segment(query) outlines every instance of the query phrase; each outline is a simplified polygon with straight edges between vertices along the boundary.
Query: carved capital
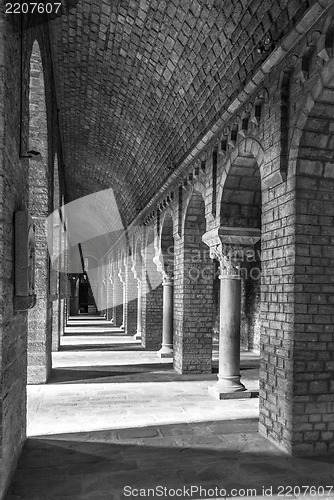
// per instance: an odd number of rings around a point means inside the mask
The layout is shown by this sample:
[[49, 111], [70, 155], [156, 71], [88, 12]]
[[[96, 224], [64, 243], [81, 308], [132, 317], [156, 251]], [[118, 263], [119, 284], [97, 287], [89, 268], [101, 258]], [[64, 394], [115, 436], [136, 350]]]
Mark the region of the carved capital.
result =
[[170, 260], [165, 261], [163, 256], [160, 252], [153, 257], [153, 261], [157, 267], [158, 272], [162, 274], [163, 280], [163, 284], [165, 279], [168, 280], [173, 280], [173, 265], [172, 265]]
[[261, 230], [257, 228], [244, 228], [234, 227], [220, 226], [222, 227], [215, 228], [205, 233], [202, 238], [203, 242], [210, 247], [216, 246], [220, 244], [224, 244], [232, 246], [238, 245], [242, 247], [247, 247], [252, 246], [260, 240], [261, 236]]
[[163, 275], [163, 286], [173, 286], [173, 276], [165, 272]]
[[218, 260], [220, 263], [220, 277], [229, 276], [239, 277], [240, 275], [241, 262], [243, 258], [253, 251], [253, 245], [259, 241], [261, 236], [261, 229], [251, 228], [220, 227], [209, 231], [203, 235], [202, 239], [210, 248], [210, 258]]
[[237, 277], [240, 276], [241, 259], [242, 259], [244, 247], [239, 245], [228, 245], [221, 243], [210, 248], [210, 258], [218, 260], [220, 264], [220, 277], [225, 276], [233, 276]]
[[122, 283], [125, 284], [125, 277], [124, 272], [123, 274], [121, 270], [119, 270], [118, 275], [119, 278]]

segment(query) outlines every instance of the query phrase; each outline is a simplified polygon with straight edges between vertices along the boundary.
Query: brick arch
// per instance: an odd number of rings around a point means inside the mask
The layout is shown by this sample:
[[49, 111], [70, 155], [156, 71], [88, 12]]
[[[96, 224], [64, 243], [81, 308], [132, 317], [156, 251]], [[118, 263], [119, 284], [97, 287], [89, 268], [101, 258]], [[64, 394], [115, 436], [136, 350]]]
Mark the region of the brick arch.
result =
[[[235, 185], [235, 189], [239, 191], [242, 183], [242, 171], [238, 174], [235, 168], [239, 164], [239, 168], [244, 169], [244, 172], [250, 178], [255, 178], [258, 174], [260, 181], [260, 186], [265, 174], [264, 170], [265, 166], [265, 157], [264, 150], [260, 142], [252, 138], [248, 138], [239, 142], [237, 146], [233, 151], [226, 164], [221, 176], [219, 183], [217, 201], [217, 207], [216, 212], [218, 217], [221, 217], [222, 205], [224, 198], [224, 190], [228, 189], [232, 190], [232, 185], [230, 184], [232, 175], [234, 177], [233, 181]], [[248, 165], [252, 170], [247, 171]]]
[[161, 225], [160, 245], [163, 262], [164, 269], [168, 272], [173, 272], [174, 262], [174, 248], [173, 225], [174, 227], [173, 213], [171, 209], [170, 209], [165, 212]]
[[161, 216], [160, 223], [160, 229], [161, 227], [160, 236], [160, 240], [161, 238], [161, 233], [164, 223], [164, 222], [167, 217], [171, 217], [173, 221], [173, 233], [174, 231], [174, 212], [172, 208], [170, 207], [169, 207], [164, 210]]
[[[218, 215], [220, 226], [226, 227], [261, 228], [262, 222], [262, 208], [261, 169], [264, 163], [264, 153], [260, 144], [256, 141], [245, 140], [236, 148], [226, 166], [220, 186], [219, 211]], [[252, 259], [245, 259], [242, 263], [242, 267], [241, 334], [241, 349], [259, 351], [260, 345], [260, 330], [261, 289], [260, 282], [261, 258], [261, 241], [254, 246], [254, 251]], [[219, 296], [219, 289], [217, 284], [217, 293]]]
[[201, 196], [205, 205], [206, 198], [205, 193], [205, 187], [203, 183], [198, 181], [193, 185], [191, 187], [187, 192], [183, 210], [182, 225], [182, 233], [180, 234], [184, 234], [184, 229], [185, 225], [186, 215], [188, 211], [188, 207], [191, 200], [194, 194], [195, 193]]
[[233, 152], [222, 175], [219, 190], [218, 204], [220, 221], [220, 225], [224, 226], [247, 227], [261, 227], [261, 208], [262, 204], [261, 193], [261, 167], [264, 161], [264, 156], [263, 149], [257, 141], [244, 141], [244, 143]]
[[132, 265], [138, 279], [141, 279], [142, 270], [143, 262], [143, 233], [141, 232], [133, 236], [132, 255]]
[[296, 173], [297, 162], [301, 140], [305, 128], [311, 112], [314, 108], [318, 99], [320, 98], [326, 88], [333, 86], [334, 72], [334, 58], [327, 62], [321, 70], [316, 81], [312, 80], [312, 84], [309, 90], [306, 94], [302, 102], [298, 107], [300, 110], [291, 133], [291, 138], [289, 152], [288, 177], [293, 177]]

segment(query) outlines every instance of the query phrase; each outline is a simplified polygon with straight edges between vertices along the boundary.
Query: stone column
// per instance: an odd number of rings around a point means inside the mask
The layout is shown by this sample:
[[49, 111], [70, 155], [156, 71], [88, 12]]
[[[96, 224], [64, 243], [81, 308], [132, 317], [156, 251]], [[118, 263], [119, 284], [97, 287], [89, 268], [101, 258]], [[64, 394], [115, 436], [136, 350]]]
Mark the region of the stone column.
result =
[[209, 388], [209, 392], [219, 399], [223, 399], [232, 394], [247, 390], [240, 380], [240, 331], [241, 309], [241, 288], [240, 265], [238, 261], [232, 259], [232, 256], [225, 256], [221, 254], [213, 256], [220, 259], [220, 315], [219, 338], [219, 365], [218, 382], [213, 386]]
[[162, 337], [162, 345], [161, 349], [157, 353], [159, 357], [164, 358], [173, 358], [173, 278], [166, 273], [164, 274], [163, 281], [163, 314]]
[[240, 333], [241, 311], [241, 278], [240, 274], [241, 262], [244, 256], [250, 248], [250, 245], [254, 245], [260, 238], [260, 230], [256, 229], [224, 227], [207, 232], [203, 237], [203, 241], [210, 246], [210, 257], [219, 260], [220, 266], [220, 314], [219, 337], [219, 365], [218, 382], [213, 386], [209, 387], [209, 392], [218, 399], [239, 398], [251, 397], [252, 393], [246, 389], [240, 380]]

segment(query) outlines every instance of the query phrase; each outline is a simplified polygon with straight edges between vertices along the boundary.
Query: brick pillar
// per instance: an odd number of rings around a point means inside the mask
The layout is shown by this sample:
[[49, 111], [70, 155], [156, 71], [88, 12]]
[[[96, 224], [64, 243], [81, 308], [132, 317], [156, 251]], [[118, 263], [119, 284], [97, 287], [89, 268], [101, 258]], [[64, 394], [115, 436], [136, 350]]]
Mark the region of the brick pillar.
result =
[[113, 322], [113, 313], [114, 307], [113, 303], [114, 291], [113, 293], [114, 282], [111, 274], [109, 274], [107, 278], [107, 319], [112, 322]]
[[142, 285], [142, 345], [146, 348], [154, 350], [158, 350], [161, 346], [162, 332], [163, 295], [162, 282], [162, 276], [158, 271], [156, 265], [153, 260], [155, 253], [153, 241], [145, 247], [143, 254]]
[[66, 299], [62, 298], [61, 298], [59, 302], [59, 325], [60, 337], [64, 335], [64, 329], [66, 325], [66, 316], [65, 318], [66, 313], [65, 309], [66, 305]]
[[260, 398], [260, 432], [284, 450], [292, 454], [323, 453], [334, 450], [334, 348], [333, 335], [334, 303], [333, 298], [334, 254], [333, 247], [334, 207], [333, 203], [334, 181], [334, 168], [329, 159], [332, 155], [332, 135], [334, 106], [329, 103], [334, 97], [334, 86], [323, 101], [314, 106], [306, 123], [294, 165], [296, 173], [283, 182], [263, 193], [262, 274], [263, 317], [261, 343]]
[[306, 124], [300, 146], [296, 169], [296, 187], [295, 264], [294, 268], [295, 276], [293, 356], [293, 386], [291, 387], [293, 399], [292, 414], [292, 453], [297, 454], [334, 452], [334, 248], [333, 244], [334, 230], [334, 165], [327, 160], [333, 156], [333, 137], [330, 132], [334, 126], [334, 104], [328, 105], [327, 101], [334, 102], [334, 82], [331, 89], [326, 89], [320, 103], [316, 103]]
[[114, 267], [113, 282], [113, 325], [117, 327], [121, 327], [123, 320], [123, 284], [119, 276]]
[[59, 349], [60, 343], [60, 299], [58, 298], [52, 302], [52, 351], [56, 353]]
[[138, 294], [138, 284], [136, 279], [132, 270], [132, 264], [131, 259], [129, 256], [125, 268], [125, 281], [126, 291], [127, 309], [127, 313], [125, 317], [125, 334], [135, 336], [137, 327], [137, 316]]
[[36, 242], [35, 253], [35, 290], [37, 297], [36, 306], [28, 312], [28, 363], [27, 378], [28, 384], [35, 384], [46, 383], [51, 370], [52, 319], [52, 305], [48, 298], [49, 286], [49, 261], [46, 237], [45, 218], [33, 216], [35, 228], [35, 238]]
[[137, 243], [137, 249], [132, 257], [132, 267], [131, 269], [133, 273], [134, 278], [137, 284], [137, 317], [136, 332], [133, 339], [141, 340], [142, 332], [142, 247], [142, 243], [140, 239]]
[[205, 231], [204, 202], [200, 194], [194, 193], [189, 203], [182, 237], [175, 240], [174, 293], [174, 369], [180, 373], [212, 373], [212, 339], [213, 317], [213, 277], [214, 266], [209, 254], [209, 250], [202, 240], [202, 236]]

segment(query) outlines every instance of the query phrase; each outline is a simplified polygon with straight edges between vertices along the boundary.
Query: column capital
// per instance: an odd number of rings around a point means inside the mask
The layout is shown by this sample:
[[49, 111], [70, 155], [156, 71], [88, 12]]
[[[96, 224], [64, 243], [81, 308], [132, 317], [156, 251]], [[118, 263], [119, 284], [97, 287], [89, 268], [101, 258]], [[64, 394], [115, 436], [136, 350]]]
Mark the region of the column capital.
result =
[[203, 242], [209, 246], [209, 247], [216, 246], [220, 244], [233, 245], [244, 247], [251, 247], [255, 245], [261, 238], [261, 229], [257, 228], [229, 227], [227, 226], [221, 226], [210, 230], [205, 233], [202, 237]]
[[232, 245], [218, 244], [210, 247], [210, 258], [218, 260], [220, 264], [220, 278], [225, 276], [238, 277], [240, 276], [240, 271], [243, 247]]
[[163, 284], [173, 284], [173, 267], [169, 263], [164, 261], [164, 257], [160, 251], [159, 253], [158, 253], [154, 256], [153, 261], [156, 266], [158, 271], [162, 276], [163, 280]]
[[162, 285], [165, 286], [173, 286], [173, 277], [170, 273], [166, 272], [164, 272], [163, 275], [163, 281]]
[[203, 242], [210, 247], [210, 258], [217, 259], [220, 263], [220, 278], [223, 278], [224, 276], [239, 277], [240, 273], [241, 262], [245, 255], [249, 254], [249, 252], [253, 252], [253, 245], [257, 243], [261, 237], [261, 230], [257, 228], [245, 228], [220, 226], [205, 233], [202, 238]]
[[124, 285], [125, 283], [125, 275], [120, 268], [118, 273], [119, 274], [117, 274], [120, 280]]

